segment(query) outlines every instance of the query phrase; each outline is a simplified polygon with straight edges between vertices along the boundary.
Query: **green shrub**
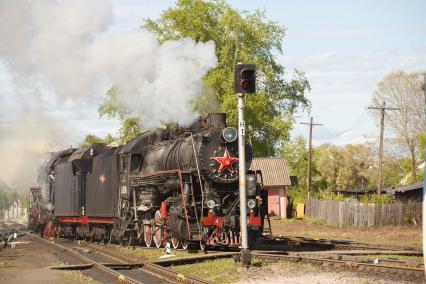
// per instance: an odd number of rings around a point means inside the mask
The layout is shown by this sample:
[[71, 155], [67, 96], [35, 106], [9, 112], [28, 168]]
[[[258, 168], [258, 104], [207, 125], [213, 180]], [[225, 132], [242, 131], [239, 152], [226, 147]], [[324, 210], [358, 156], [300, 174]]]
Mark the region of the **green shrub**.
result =
[[360, 199], [360, 203], [361, 202], [365, 204], [371, 203], [376, 204], [389, 204], [393, 201], [386, 195], [381, 195], [380, 197], [375, 193], [370, 196], [367, 194], [363, 195]]

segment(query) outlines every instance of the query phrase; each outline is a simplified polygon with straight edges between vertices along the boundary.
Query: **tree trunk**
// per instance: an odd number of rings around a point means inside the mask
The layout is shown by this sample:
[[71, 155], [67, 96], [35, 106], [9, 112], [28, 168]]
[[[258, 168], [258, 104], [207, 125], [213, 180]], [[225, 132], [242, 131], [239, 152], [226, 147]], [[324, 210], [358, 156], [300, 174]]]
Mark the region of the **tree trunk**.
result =
[[417, 182], [416, 171], [416, 161], [415, 150], [414, 146], [412, 147], [410, 147], [411, 156], [412, 176], [413, 183]]

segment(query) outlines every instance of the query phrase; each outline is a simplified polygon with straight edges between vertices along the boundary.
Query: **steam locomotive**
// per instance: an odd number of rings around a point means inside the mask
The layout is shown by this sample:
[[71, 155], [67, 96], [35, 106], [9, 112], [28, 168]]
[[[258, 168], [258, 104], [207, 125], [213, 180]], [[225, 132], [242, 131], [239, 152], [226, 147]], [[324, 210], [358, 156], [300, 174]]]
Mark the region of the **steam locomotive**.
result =
[[[188, 128], [171, 131], [166, 129], [147, 131], [122, 146], [113, 147], [102, 144], [95, 144], [89, 147], [65, 150], [53, 154], [39, 170], [38, 187], [32, 187], [30, 196], [31, 204], [29, 224], [34, 228], [38, 228], [41, 234], [47, 237], [69, 237], [94, 241], [115, 242], [128, 245], [141, 244], [149, 247], [153, 245], [160, 247], [169, 241], [175, 249], [198, 243], [203, 250], [207, 247], [238, 247], [241, 241], [239, 208], [238, 135], [235, 128], [227, 127], [225, 113], [212, 113], [194, 123]], [[266, 211], [260, 172], [248, 171], [246, 180], [247, 196], [249, 245], [253, 244], [262, 235], [264, 215]], [[252, 157], [251, 145], [246, 144], [246, 169], [250, 168]]]

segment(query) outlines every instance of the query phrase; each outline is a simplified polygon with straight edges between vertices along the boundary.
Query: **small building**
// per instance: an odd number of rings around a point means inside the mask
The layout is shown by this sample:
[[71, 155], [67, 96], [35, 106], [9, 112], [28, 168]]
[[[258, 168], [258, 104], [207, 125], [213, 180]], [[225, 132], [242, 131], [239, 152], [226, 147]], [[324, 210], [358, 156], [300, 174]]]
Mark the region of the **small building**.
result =
[[[347, 189], [339, 188], [334, 190], [334, 192], [340, 195], [342, 195], [346, 198], [355, 199], [359, 199], [363, 197], [364, 195], [368, 195], [370, 197], [377, 192], [377, 189], [373, 187], [369, 188], [355, 189]], [[382, 189], [381, 194], [386, 194], [386, 190]]]
[[279, 216], [282, 218], [287, 218], [287, 187], [291, 185], [291, 182], [286, 161], [282, 158], [254, 158], [251, 165], [250, 170], [259, 170], [262, 172], [263, 182], [264, 187], [268, 193], [268, 212], [270, 216]]
[[385, 188], [386, 193], [390, 195], [394, 196], [395, 200], [403, 202], [414, 201], [418, 202], [422, 202], [423, 196], [423, 182], [419, 182], [409, 185], [401, 186], [397, 187]]

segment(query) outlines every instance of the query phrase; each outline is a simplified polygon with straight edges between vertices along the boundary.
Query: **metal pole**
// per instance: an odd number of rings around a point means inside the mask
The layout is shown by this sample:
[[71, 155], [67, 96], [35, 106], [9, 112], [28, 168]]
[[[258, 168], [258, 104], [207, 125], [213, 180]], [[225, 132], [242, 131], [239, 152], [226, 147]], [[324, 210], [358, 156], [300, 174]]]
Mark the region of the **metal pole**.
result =
[[248, 249], [248, 241], [247, 218], [246, 181], [246, 170], [245, 147], [245, 132], [244, 109], [244, 94], [238, 94], [238, 127], [239, 133], [238, 137], [239, 159], [239, 182], [240, 204], [240, 227], [242, 240], [241, 243], [243, 250]]
[[[422, 211], [423, 216], [426, 216], [426, 199], [426, 180], [424, 177], [423, 187], [423, 200], [422, 205], [423, 213]], [[426, 73], [424, 73], [424, 83], [423, 87], [424, 95], [424, 116], [425, 124], [423, 125], [426, 125]], [[423, 252], [425, 252], [426, 250], [426, 218], [422, 218], [423, 222], [423, 227], [422, 225], [423, 231]], [[426, 258], [424, 258], [424, 262], [425, 276], [426, 274]], [[424, 176], [425, 178], [426, 176], [426, 171], [424, 171]], [[425, 160], [424, 160], [426, 163], [426, 153], [425, 156]], [[425, 131], [425, 130], [426, 129], [422, 130]]]

